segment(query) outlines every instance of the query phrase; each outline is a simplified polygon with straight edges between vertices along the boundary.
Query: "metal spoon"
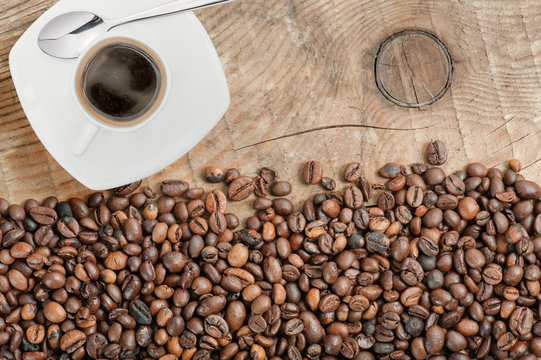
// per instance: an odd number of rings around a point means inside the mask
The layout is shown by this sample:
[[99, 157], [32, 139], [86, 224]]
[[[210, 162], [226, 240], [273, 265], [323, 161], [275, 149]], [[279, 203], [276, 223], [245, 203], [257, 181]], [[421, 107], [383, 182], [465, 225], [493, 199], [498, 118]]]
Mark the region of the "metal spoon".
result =
[[54, 57], [61, 58], [77, 58], [87, 47], [96, 38], [117, 26], [138, 20], [150, 18], [164, 15], [209, 7], [234, 1], [235, 0], [177, 0], [158, 7], [135, 14], [121, 19], [110, 21], [106, 21], [99, 16], [89, 12], [79, 11], [66, 13], [58, 16], [49, 21], [43, 28], [38, 37], [38, 46], [46, 53]]

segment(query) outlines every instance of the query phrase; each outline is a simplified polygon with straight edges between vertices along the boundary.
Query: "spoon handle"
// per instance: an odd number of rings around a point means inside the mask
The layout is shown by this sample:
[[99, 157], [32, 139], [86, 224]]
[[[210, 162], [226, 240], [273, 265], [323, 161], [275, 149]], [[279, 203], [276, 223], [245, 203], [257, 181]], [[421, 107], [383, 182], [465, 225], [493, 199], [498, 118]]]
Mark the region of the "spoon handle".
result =
[[155, 17], [179, 12], [188, 11], [210, 7], [227, 3], [234, 1], [235, 0], [176, 0], [154, 8], [120, 19], [110, 22], [110, 29], [123, 24], [139, 20]]

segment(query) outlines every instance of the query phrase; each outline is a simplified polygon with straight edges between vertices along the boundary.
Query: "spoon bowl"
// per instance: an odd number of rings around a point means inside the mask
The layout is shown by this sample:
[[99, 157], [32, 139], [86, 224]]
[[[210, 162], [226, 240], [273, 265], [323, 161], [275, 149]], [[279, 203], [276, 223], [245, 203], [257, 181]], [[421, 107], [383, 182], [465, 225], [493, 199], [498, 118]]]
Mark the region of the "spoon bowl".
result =
[[52, 20], [43, 28], [38, 37], [38, 43], [40, 48], [46, 53], [55, 57], [62, 58], [77, 58], [87, 47], [92, 41], [104, 33], [108, 31], [107, 24], [101, 18], [90, 12], [70, 12], [58, 16]]
[[43, 28], [38, 36], [38, 45], [42, 51], [54, 57], [69, 59], [79, 57], [89, 45], [97, 38], [116, 26], [139, 20], [181, 12], [194, 10], [209, 7], [234, 1], [235, 0], [177, 0], [170, 3], [147, 10], [124, 18], [111, 21], [104, 20], [99, 16], [90, 12], [80, 11], [65, 13], [58, 16], [49, 21]]

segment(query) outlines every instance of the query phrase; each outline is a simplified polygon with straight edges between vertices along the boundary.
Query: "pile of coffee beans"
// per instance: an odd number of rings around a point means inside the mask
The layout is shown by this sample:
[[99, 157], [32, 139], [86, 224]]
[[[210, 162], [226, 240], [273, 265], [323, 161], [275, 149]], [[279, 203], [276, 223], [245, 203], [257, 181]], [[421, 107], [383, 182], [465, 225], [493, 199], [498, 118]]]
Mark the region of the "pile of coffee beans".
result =
[[[51, 196], [40, 203], [29, 199], [22, 207], [0, 199], [0, 358], [32, 360], [57, 359], [146, 359], [176, 360], [353, 359], [535, 359], [541, 356], [541, 262], [541, 187], [520, 175], [520, 162], [512, 160], [505, 172], [476, 162], [448, 176], [440, 167], [417, 163], [407, 168], [392, 162], [378, 169], [386, 184], [370, 184], [358, 162], [345, 165], [343, 179], [325, 178], [322, 164], [312, 160], [301, 166], [305, 183], [321, 188], [320, 192], [297, 207], [287, 197], [293, 190], [290, 183], [279, 179], [276, 169], [262, 167], [256, 177], [243, 176], [237, 169], [208, 168], [204, 176], [212, 183], [226, 182], [227, 191], [192, 188], [184, 180], [163, 180], [160, 196], [138, 182], [116, 189], [110, 197], [97, 192], [85, 200], [74, 198], [62, 202]], [[242, 220], [227, 211], [228, 202], [249, 199], [256, 215]], [[431, 164], [442, 165], [448, 157], [444, 144], [436, 141], [428, 144], [427, 157]], [[336, 191], [337, 183], [346, 184], [344, 191]]]

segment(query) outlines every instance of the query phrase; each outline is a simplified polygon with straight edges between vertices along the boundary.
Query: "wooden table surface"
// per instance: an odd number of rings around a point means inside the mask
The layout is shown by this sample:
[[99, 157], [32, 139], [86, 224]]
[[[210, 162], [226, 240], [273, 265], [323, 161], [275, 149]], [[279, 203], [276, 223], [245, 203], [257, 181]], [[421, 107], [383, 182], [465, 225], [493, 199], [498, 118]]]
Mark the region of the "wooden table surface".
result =
[[[305, 160], [320, 159], [327, 174], [341, 180], [344, 163], [360, 160], [367, 178], [379, 182], [374, 170], [390, 160], [406, 164], [424, 160], [424, 151], [430, 139], [441, 139], [447, 144], [450, 159], [444, 167], [449, 172], [473, 161], [481, 161], [491, 166], [505, 166], [507, 159], [520, 158], [526, 177], [541, 181], [541, 149], [539, 139], [541, 130], [541, 4], [538, 0], [525, 1], [332, 0], [240, 0], [229, 5], [198, 11], [197, 15], [209, 33], [219, 53], [231, 90], [231, 107], [213, 131], [193, 150], [168, 168], [144, 181], [155, 188], [165, 178], [180, 178], [197, 185], [203, 184], [203, 172], [206, 166], [238, 167], [244, 174], [255, 175], [260, 165], [279, 168], [281, 178], [290, 179], [296, 188], [294, 199], [298, 201], [321, 188], [300, 185], [300, 170]], [[56, 1], [50, 0], [0, 0], [0, 196], [16, 202], [53, 195], [64, 198], [89, 192], [58, 165], [35, 136], [18, 101], [9, 70], [8, 55], [14, 43], [30, 24]], [[379, 55], [379, 85], [406, 104], [431, 100], [447, 80], [441, 76], [452, 70], [452, 79], [435, 103], [419, 107], [402, 107], [388, 100], [376, 86], [375, 63], [381, 43], [400, 31], [411, 31], [408, 35], [391, 41]], [[450, 68], [437, 45], [439, 38], [453, 63]], [[432, 34], [436, 39], [416, 35], [418, 30]]]

